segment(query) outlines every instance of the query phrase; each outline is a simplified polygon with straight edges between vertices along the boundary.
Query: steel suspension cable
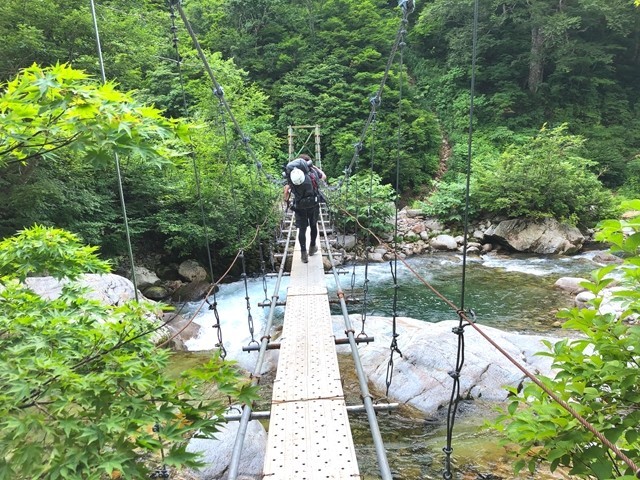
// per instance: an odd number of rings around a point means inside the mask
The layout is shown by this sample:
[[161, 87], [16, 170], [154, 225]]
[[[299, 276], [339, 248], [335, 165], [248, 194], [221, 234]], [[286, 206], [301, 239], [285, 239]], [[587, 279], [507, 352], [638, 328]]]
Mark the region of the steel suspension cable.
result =
[[[128, 255], [131, 266], [131, 274], [134, 291], [135, 300], [139, 303], [139, 297], [137, 283], [132, 245], [125, 199], [124, 194], [120, 162], [118, 153], [114, 151], [114, 158], [117, 177], [118, 191], [123, 219], [124, 224]], [[103, 56], [94, 0], [90, 0], [91, 10], [98, 56], [102, 82], [103, 84], [107, 83]]]
[[[204, 206], [204, 203], [202, 195], [200, 171], [198, 167], [195, 153], [192, 151], [190, 155], [192, 162], [196, 190], [196, 194], [201, 216], [204, 236], [205, 248], [207, 255], [210, 277], [213, 282], [214, 278], [213, 263], [210, 247], [209, 232]], [[174, 6], [170, 1], [170, 13], [171, 23], [172, 41], [176, 56], [177, 71], [182, 95], [183, 113], [187, 118], [189, 115], [184, 79], [182, 69], [182, 62], [178, 44], [179, 40], [177, 35], [176, 16]]]
[[400, 185], [400, 161], [402, 141], [402, 94], [404, 67], [403, 55], [406, 44], [404, 39], [406, 34], [406, 29], [402, 29], [399, 45], [400, 54], [399, 71], [398, 122], [396, 154], [395, 189], [396, 190], [395, 203], [394, 239], [393, 246], [394, 257], [390, 264], [392, 277], [394, 282], [393, 289], [392, 320], [392, 336], [390, 346], [390, 358], [387, 366], [386, 379], [386, 396], [388, 397], [389, 391], [393, 376], [394, 356], [396, 353], [402, 358], [402, 354], [398, 346], [397, 339], [399, 335], [397, 332], [397, 315], [398, 294], [399, 286], [397, 278], [398, 248], [398, 228]]
[[[442, 477], [446, 480], [450, 480], [453, 476], [451, 470], [453, 447], [452, 447], [455, 418], [458, 410], [460, 398], [460, 376], [464, 363], [464, 347], [465, 309], [467, 261], [467, 252], [469, 225], [469, 194], [470, 186], [472, 151], [475, 85], [476, 75], [477, 48], [479, 6], [479, 0], [474, 0], [474, 6], [472, 32], [472, 58], [470, 92], [469, 117], [466, 175], [464, 221], [463, 232], [463, 256], [461, 282], [461, 292], [458, 327], [453, 329], [453, 333], [457, 335], [458, 340], [457, 344], [456, 365], [454, 369], [450, 374], [453, 380], [452, 391], [447, 411], [446, 444], [443, 448], [445, 455], [445, 466]], [[475, 319], [474, 312], [470, 310], [470, 315]]]
[[207, 74], [213, 85], [214, 94], [219, 97], [220, 101], [232, 122], [239, 137], [246, 150], [258, 171], [273, 184], [280, 184], [281, 180], [277, 179], [264, 170], [262, 163], [258, 159], [253, 149], [250, 144], [250, 138], [244, 132], [238, 122], [224, 96], [224, 91], [221, 85], [218, 83], [195, 33], [183, 9], [181, 0], [169, 0], [174, 5], [175, 5], [184, 24], [191, 38], [195, 48]]
[[[213, 284], [215, 277], [211, 252], [211, 245], [201, 189], [201, 179], [196, 157], [195, 153], [192, 151], [190, 155], [192, 162], [196, 192], [202, 222], [204, 237], [204, 244], [207, 256], [210, 277]], [[171, 24], [172, 42], [176, 57], [177, 70], [182, 97], [183, 114], [188, 117], [189, 113], [186, 91], [182, 69], [182, 58], [180, 54], [178, 43], [179, 41], [177, 33], [178, 29], [175, 21], [176, 15], [173, 3], [169, 2]], [[217, 288], [212, 288], [213, 302], [209, 302], [207, 294], [205, 300], [214, 315], [215, 321], [212, 327], [216, 330], [217, 342], [215, 346], [219, 349], [220, 357], [224, 360], [227, 354], [223, 341], [221, 320], [218, 308], [217, 294], [216, 292]]]

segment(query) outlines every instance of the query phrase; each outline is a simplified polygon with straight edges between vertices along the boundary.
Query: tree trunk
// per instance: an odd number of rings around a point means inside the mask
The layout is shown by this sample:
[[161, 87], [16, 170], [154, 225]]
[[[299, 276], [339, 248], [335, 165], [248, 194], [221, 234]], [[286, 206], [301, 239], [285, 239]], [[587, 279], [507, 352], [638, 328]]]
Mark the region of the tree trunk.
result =
[[529, 72], [528, 85], [530, 91], [535, 94], [538, 90], [539, 86], [543, 79], [544, 63], [544, 53], [543, 51], [545, 40], [541, 27], [534, 26], [532, 28]]

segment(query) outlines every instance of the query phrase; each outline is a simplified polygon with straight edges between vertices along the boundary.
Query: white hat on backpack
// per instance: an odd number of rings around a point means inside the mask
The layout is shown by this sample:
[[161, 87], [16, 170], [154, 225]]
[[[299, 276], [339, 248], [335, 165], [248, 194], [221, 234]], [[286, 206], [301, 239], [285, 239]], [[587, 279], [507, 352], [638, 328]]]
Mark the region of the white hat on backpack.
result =
[[304, 182], [305, 178], [305, 175], [303, 171], [297, 168], [295, 168], [291, 171], [290, 176], [291, 180], [294, 185], [300, 185]]

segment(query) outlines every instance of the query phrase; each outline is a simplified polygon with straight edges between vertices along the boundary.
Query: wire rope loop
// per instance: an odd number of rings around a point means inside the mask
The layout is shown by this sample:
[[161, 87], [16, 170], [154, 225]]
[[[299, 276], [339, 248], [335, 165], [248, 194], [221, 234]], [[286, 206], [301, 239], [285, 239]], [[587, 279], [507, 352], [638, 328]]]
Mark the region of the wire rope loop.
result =
[[151, 478], [158, 478], [169, 479], [169, 473], [166, 466], [165, 461], [165, 457], [164, 450], [160, 433], [161, 428], [160, 424], [156, 421], [152, 427], [152, 431], [157, 434], [159, 445], [160, 443], [160, 452], [162, 463], [162, 467], [157, 469], [151, 474]]

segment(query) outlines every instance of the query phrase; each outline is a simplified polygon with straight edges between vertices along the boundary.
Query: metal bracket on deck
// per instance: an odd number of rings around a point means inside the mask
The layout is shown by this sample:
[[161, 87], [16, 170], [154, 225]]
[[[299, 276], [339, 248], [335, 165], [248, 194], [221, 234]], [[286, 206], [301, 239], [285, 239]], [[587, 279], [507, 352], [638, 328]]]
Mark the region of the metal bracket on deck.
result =
[[[361, 337], [355, 337], [354, 339], [357, 344], [362, 343], [370, 343], [375, 341], [374, 337], [365, 336]], [[260, 345], [249, 345], [242, 347], [242, 350], [248, 352], [252, 351], [256, 351], [260, 349]], [[335, 338], [335, 345], [344, 345], [349, 344], [349, 338]], [[267, 346], [267, 350], [280, 349], [280, 343], [269, 343]]]
[[[399, 407], [399, 403], [391, 403], [387, 404], [379, 404], [373, 405], [374, 412], [382, 412], [395, 410]], [[250, 420], [266, 420], [270, 419], [270, 411], [262, 411], [260, 412], [251, 412]], [[346, 406], [347, 413], [352, 414], [357, 414], [367, 412], [364, 405]], [[223, 415], [223, 420], [227, 422], [238, 421], [241, 419], [241, 414]]]

